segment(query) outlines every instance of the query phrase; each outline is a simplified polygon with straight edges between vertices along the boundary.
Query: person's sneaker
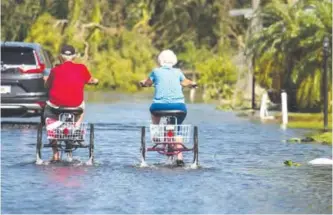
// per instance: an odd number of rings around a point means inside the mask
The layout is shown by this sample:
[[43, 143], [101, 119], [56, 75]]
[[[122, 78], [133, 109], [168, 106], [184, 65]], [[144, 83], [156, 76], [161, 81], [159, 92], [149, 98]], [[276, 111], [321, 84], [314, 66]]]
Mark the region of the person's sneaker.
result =
[[176, 160], [176, 165], [180, 167], [184, 166], [185, 164], [183, 160]]
[[53, 164], [60, 163], [61, 163], [60, 157], [59, 159], [56, 159], [52, 158], [49, 162]]

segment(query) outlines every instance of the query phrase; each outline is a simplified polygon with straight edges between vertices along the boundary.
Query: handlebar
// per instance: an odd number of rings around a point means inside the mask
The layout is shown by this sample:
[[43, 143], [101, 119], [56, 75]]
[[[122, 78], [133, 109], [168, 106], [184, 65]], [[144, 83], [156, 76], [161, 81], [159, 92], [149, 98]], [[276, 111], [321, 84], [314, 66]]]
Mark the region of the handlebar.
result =
[[198, 88], [198, 84], [194, 84], [189, 87], [191, 88]]
[[[95, 78], [91, 78], [91, 80], [88, 80], [90, 81], [86, 84], [91, 85], [95, 85], [95, 86], [99, 84], [99, 80]], [[91, 81], [93, 82], [90, 82]]]
[[96, 86], [100, 83], [98, 82], [96, 83], [88, 83], [88, 85], [92, 85]]
[[[151, 87], [144, 84], [144, 83], [140, 81], [139, 83], [140, 87]], [[189, 86], [191, 88], [198, 88], [198, 84], [196, 83]]]
[[139, 83], [140, 87], [148, 87], [148, 86], [144, 84], [144, 83], [140, 81]]

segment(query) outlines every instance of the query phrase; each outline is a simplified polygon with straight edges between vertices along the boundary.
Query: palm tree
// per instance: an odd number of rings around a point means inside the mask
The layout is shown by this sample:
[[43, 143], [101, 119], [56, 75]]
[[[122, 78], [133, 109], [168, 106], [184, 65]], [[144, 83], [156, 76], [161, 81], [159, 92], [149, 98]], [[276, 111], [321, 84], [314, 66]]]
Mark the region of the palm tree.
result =
[[[249, 39], [247, 46], [249, 53], [254, 54], [257, 58], [256, 63], [257, 67], [256, 70], [259, 81], [266, 87], [272, 87], [274, 81], [271, 77], [277, 70], [280, 77], [280, 81], [278, 89], [282, 88], [287, 90], [291, 103], [295, 102], [299, 108], [316, 108], [320, 102], [321, 77], [322, 59], [322, 41], [325, 36], [332, 38], [332, 3], [325, 1], [301, 0], [294, 4], [285, 4], [281, 1], [276, 0], [266, 6], [259, 13], [263, 20], [263, 24], [268, 26]], [[311, 11], [304, 9], [310, 5], [314, 9]]]

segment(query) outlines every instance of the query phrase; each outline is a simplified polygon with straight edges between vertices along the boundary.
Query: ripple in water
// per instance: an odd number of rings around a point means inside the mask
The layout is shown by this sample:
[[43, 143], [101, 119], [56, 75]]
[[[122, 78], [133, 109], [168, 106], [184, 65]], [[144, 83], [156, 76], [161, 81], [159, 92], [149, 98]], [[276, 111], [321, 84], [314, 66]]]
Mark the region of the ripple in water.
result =
[[78, 157], [72, 157], [74, 158], [70, 158], [63, 160], [64, 159], [56, 161], [52, 160], [48, 160], [36, 159], [36, 160], [35, 164], [38, 165], [49, 166], [47, 165], [60, 166], [96, 166], [100, 166], [99, 163], [95, 162], [91, 159], [86, 160], [88, 161], [83, 161]]

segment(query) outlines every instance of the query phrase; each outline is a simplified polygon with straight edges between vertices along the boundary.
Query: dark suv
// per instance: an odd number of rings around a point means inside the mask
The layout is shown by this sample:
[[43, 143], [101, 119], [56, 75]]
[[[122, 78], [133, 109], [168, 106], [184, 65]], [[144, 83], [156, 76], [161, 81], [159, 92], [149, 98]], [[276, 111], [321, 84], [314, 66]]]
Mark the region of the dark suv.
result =
[[47, 97], [47, 91], [44, 86], [44, 75], [49, 73], [52, 66], [49, 53], [44, 50], [40, 45], [35, 43], [15, 42], [1, 42], [1, 106], [0, 104], [1, 112], [1, 117], [26, 117], [41, 116]]

